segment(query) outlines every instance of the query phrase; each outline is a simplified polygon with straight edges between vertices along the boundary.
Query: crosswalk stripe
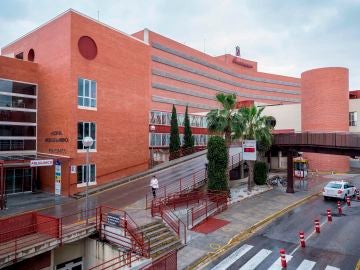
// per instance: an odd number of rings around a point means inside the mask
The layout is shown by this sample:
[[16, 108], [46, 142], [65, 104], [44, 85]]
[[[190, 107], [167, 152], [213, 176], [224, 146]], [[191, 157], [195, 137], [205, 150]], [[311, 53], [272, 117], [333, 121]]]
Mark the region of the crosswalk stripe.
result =
[[212, 270], [222, 270], [226, 269], [230, 266], [246, 253], [251, 249], [253, 248], [253, 246], [245, 244], [243, 245], [230, 255], [220, 262], [214, 267], [213, 266]]
[[341, 269], [336, 267], [330, 266], [329, 265], [324, 269], [327, 270], [339, 270]]
[[272, 253], [272, 250], [262, 249], [245, 264], [238, 270], [252, 270], [256, 268], [264, 259]]
[[[281, 266], [280, 257], [267, 269], [270, 270], [281, 270], [282, 268]], [[286, 253], [285, 257], [287, 262], [289, 262], [292, 258], [294, 256], [290, 255], [287, 255]]]
[[297, 270], [310, 270], [315, 266], [316, 262], [308, 260], [304, 259], [306, 260], [301, 261], [303, 262], [298, 266]]

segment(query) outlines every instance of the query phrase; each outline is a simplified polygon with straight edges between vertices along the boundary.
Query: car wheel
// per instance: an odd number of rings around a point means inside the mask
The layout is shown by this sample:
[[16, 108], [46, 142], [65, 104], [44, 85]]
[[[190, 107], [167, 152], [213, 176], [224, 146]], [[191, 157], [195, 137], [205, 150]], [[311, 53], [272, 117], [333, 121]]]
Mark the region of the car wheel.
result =
[[329, 199], [327, 198], [329, 197], [325, 196], [323, 197], [325, 201]]

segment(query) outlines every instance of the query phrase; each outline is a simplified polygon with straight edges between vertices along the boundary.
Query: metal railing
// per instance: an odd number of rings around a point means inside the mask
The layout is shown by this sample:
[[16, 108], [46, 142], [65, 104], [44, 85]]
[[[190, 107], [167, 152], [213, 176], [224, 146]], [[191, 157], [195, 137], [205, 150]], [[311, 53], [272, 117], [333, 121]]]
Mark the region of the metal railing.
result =
[[187, 211], [187, 228], [190, 229], [194, 227], [209, 217], [221, 212], [227, 209], [228, 197], [227, 192], [217, 191], [219, 192], [215, 192], [207, 193], [207, 200], [202, 200], [205, 201], [201, 204], [193, 207]]
[[117, 257], [114, 258], [97, 265], [89, 269], [90, 270], [105, 270], [109, 269], [111, 270], [116, 269], [120, 269], [124, 267], [131, 267], [133, 262], [134, 262], [140, 259], [140, 257], [136, 254], [135, 254], [130, 251], [122, 254]]
[[119, 218], [119, 222], [118, 227], [124, 229], [124, 237], [115, 234], [114, 232], [112, 236], [116, 240], [118, 240], [121, 244], [121, 241], [125, 241], [124, 246], [128, 248], [130, 243], [123, 239], [129, 236], [133, 241], [130, 242], [132, 250], [137, 253], [145, 257], [150, 257], [150, 240], [145, 236], [143, 232], [139, 231], [139, 227], [133, 219], [124, 211], [114, 208], [106, 206], [100, 206], [98, 211], [99, 217], [97, 220], [97, 227], [100, 235], [104, 235], [103, 228], [103, 224], [108, 223], [109, 214], [115, 215]]
[[143, 270], [177, 270], [177, 250], [173, 250], [155, 260], [148, 265], [140, 269]]

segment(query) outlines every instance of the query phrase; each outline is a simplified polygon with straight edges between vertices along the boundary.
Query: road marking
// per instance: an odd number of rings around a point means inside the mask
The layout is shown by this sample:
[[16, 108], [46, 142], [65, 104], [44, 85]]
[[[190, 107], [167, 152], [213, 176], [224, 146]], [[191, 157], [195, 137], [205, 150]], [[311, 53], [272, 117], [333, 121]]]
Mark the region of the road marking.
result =
[[329, 265], [324, 269], [327, 270], [339, 270], [341, 269], [336, 267], [330, 266]]
[[220, 248], [222, 246], [220, 244], [216, 243], [210, 243], [209, 247], [212, 249], [216, 250]]
[[[280, 258], [280, 257], [267, 269], [270, 270], [279, 270], [283, 269], [281, 265]], [[287, 263], [291, 260], [293, 256], [289, 255], [285, 255], [286, 261]]]
[[261, 250], [241, 267], [239, 270], [252, 270], [256, 268], [259, 264], [269, 256], [272, 252], [271, 250], [263, 249]]
[[246, 253], [253, 248], [253, 246], [245, 244], [246, 245], [243, 245], [234, 252], [219, 263], [214, 267], [213, 266], [212, 270], [222, 270], [226, 269], [230, 266]]
[[[314, 229], [305, 239], [305, 241], [306, 243], [308, 239], [313, 236], [316, 232]], [[289, 254], [292, 255], [300, 248], [300, 245], [299, 245]], [[326, 220], [328, 219], [324, 220], [320, 225], [320, 228], [329, 221]]]
[[298, 266], [299, 267], [295, 269], [299, 270], [310, 270], [315, 266], [316, 262], [308, 260], [304, 259], [306, 260], [303, 260], [301, 264]]

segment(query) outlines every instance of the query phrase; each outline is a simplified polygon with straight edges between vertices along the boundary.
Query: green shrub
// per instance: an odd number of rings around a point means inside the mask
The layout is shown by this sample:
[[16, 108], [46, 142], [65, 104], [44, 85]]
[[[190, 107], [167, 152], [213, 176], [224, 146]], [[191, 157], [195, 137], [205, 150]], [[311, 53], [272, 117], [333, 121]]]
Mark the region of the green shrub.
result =
[[227, 149], [225, 141], [222, 137], [214, 136], [209, 139], [208, 144], [208, 151], [207, 155], [208, 161], [208, 190], [219, 190], [228, 191], [227, 167], [228, 160]]
[[254, 182], [258, 185], [262, 185], [266, 184], [268, 170], [267, 165], [265, 162], [260, 161], [256, 161], [254, 167]]

